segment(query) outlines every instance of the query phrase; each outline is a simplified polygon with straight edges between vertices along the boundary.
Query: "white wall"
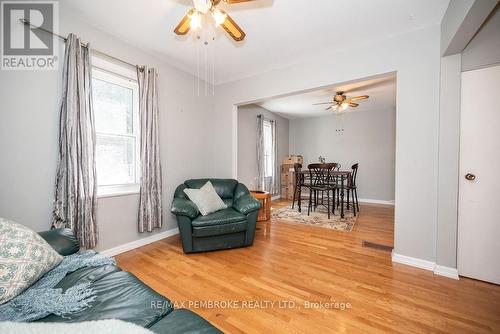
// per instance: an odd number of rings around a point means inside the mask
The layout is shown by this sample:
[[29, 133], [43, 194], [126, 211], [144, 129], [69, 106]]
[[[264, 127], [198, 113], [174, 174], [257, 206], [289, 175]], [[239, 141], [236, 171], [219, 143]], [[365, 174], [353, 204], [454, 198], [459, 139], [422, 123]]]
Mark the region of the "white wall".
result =
[[437, 173], [439, 97], [440, 39], [440, 26], [432, 26], [413, 32], [342, 51], [331, 50], [317, 55], [308, 61], [238, 81], [219, 86], [215, 98], [215, 121], [219, 130], [215, 133], [214, 154], [216, 165], [216, 175], [225, 177], [237, 174], [236, 131], [230, 130], [236, 128], [236, 105], [320, 87], [329, 86], [351, 80], [397, 71], [396, 159], [395, 214], [395, 252], [401, 254], [431, 261], [435, 260], [436, 249]]
[[459, 146], [461, 87], [461, 56], [459, 54], [441, 58], [440, 99], [439, 142], [438, 187], [437, 237], [436, 256], [436, 263], [447, 267], [456, 268], [457, 230], [458, 196], [459, 158]]
[[267, 118], [276, 121], [277, 127], [277, 138], [278, 164], [281, 165], [284, 157], [288, 156], [289, 152], [289, 120], [280, 116], [261, 107], [256, 105], [247, 105], [238, 107], [238, 123], [237, 127], [238, 137], [238, 172], [237, 176], [238, 180], [244, 184], [250, 189], [257, 189], [257, 185], [255, 184], [255, 180], [258, 175], [258, 169], [256, 157], [257, 153], [257, 116], [261, 114]]
[[357, 181], [359, 198], [386, 201], [394, 201], [395, 173], [395, 141], [396, 111], [393, 107], [384, 110], [356, 111], [344, 114], [342, 121], [344, 132], [335, 131], [338, 127], [338, 117], [334, 115], [294, 119], [290, 123], [290, 153], [295, 154], [300, 154], [304, 156], [305, 165], [318, 161], [320, 155], [326, 158], [327, 162], [336, 162], [342, 165], [342, 170], [349, 170], [354, 163], [359, 163], [359, 168]]
[[[61, 94], [61, 72], [29, 71], [0, 71], [0, 216], [18, 221], [38, 231], [50, 228], [57, 154], [58, 117]], [[61, 13], [60, 30], [63, 35], [74, 32], [97, 49], [136, 64], [146, 64], [157, 68], [159, 73], [160, 124], [161, 153], [163, 173], [163, 188], [164, 226], [162, 232], [176, 227], [175, 219], [170, 213], [170, 205], [175, 187], [186, 179], [213, 175], [214, 168], [211, 152], [211, 131], [213, 102], [212, 97], [198, 97], [195, 78], [144, 52], [82, 22], [61, 1], [60, 6]], [[105, 249], [150, 236], [150, 233], [137, 233], [137, 218], [138, 195], [125, 196], [99, 199], [97, 216], [100, 233], [99, 249]]]

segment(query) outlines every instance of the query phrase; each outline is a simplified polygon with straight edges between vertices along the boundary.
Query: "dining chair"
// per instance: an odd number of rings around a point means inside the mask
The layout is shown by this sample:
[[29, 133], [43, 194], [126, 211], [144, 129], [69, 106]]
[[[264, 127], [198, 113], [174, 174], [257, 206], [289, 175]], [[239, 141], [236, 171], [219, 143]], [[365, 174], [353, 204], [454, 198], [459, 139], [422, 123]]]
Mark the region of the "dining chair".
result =
[[308, 207], [308, 215], [309, 215], [314, 202], [314, 210], [318, 206], [319, 194], [321, 191], [322, 197], [321, 205], [324, 205], [324, 193], [327, 192], [327, 203], [328, 219], [330, 219], [330, 192], [332, 192], [333, 199], [332, 206], [332, 210], [334, 214], [335, 202], [335, 192], [337, 187], [335, 182], [331, 173], [335, 167], [333, 163], [328, 163], [324, 164], [320, 163], [308, 164], [309, 176], [311, 183], [309, 187], [310, 191]]
[[304, 174], [301, 173], [302, 168], [302, 164], [298, 163], [294, 163], [294, 173], [295, 179], [293, 193], [292, 206], [292, 210], [294, 207], [295, 201], [297, 198], [298, 211], [301, 212], [301, 197], [302, 187], [306, 186], [305, 182], [305, 178]]
[[352, 170], [351, 174], [347, 181], [347, 186], [346, 184], [345, 188], [347, 191], [347, 209], [349, 209], [350, 204], [349, 202], [349, 198], [351, 192], [352, 202], [352, 203], [354, 215], [356, 215], [356, 208], [359, 213], [359, 205], [357, 191], [357, 186], [356, 182], [359, 164], [360, 163], [356, 163], [351, 167]]

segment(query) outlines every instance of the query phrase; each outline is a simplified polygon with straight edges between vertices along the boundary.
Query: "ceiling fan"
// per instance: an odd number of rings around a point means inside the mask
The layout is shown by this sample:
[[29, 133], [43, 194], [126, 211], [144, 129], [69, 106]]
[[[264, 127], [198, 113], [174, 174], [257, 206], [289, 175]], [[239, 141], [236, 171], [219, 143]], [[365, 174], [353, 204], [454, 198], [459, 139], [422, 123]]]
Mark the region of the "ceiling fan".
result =
[[353, 102], [356, 101], [361, 100], [369, 98], [369, 95], [364, 95], [352, 97], [346, 96], [344, 91], [338, 91], [331, 102], [320, 103], [316, 103], [312, 105], [331, 105], [324, 111], [332, 109], [337, 112], [345, 111], [349, 107], [356, 107], [360, 104]]
[[204, 17], [212, 17], [216, 26], [220, 26], [236, 41], [241, 41], [245, 38], [246, 34], [224, 10], [217, 7], [222, 1], [229, 5], [234, 4], [252, 1], [254, 0], [193, 0], [194, 6], [182, 19], [174, 30], [177, 35], [185, 35], [191, 30], [195, 30], [201, 27], [202, 21]]

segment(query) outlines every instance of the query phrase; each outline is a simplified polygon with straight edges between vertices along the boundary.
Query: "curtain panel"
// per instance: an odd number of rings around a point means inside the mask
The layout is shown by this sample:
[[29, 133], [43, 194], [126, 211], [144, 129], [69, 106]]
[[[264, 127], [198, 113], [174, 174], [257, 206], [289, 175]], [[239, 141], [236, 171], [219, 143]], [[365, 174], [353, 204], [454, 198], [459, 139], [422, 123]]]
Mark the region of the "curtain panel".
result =
[[258, 172], [257, 179], [257, 190], [265, 190], [265, 157], [264, 134], [264, 115], [258, 115], [257, 118], [257, 168]]
[[277, 142], [277, 123], [275, 120], [271, 120], [271, 124], [272, 146], [272, 159], [273, 163], [272, 170], [272, 175], [269, 190], [271, 194], [277, 194], [279, 191], [279, 167], [278, 163]]
[[98, 240], [98, 231], [96, 219], [97, 201], [97, 189], [95, 159], [95, 147], [96, 143], [94, 117], [92, 102], [91, 69], [90, 51], [88, 45], [84, 47], [77, 36], [70, 34], [66, 40], [63, 73], [63, 90], [59, 126], [59, 144], [52, 226], [56, 228], [66, 227], [72, 229], [75, 233], [81, 246], [85, 248], [94, 248]]
[[159, 115], [158, 96], [157, 73], [155, 69], [145, 66], [137, 68], [137, 72], [139, 88], [139, 109], [140, 131], [140, 167], [141, 171], [140, 184], [140, 195], [138, 221], [138, 229], [141, 233], [145, 231], [151, 232], [153, 229], [162, 227], [162, 180], [160, 156], [159, 143]]

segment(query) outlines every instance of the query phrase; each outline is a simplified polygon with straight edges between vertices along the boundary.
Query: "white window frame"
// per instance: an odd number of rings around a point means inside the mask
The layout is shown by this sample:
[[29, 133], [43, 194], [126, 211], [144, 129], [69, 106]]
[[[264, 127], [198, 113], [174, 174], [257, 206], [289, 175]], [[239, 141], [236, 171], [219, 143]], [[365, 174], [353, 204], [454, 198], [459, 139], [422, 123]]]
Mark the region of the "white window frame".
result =
[[132, 135], [125, 135], [101, 133], [96, 133], [96, 135], [123, 137], [135, 137], [135, 142], [134, 152], [135, 158], [135, 182], [124, 184], [100, 185], [97, 192], [98, 198], [121, 196], [139, 193], [140, 187], [140, 148], [139, 117], [139, 93], [137, 76], [135, 71], [94, 55], [92, 58], [92, 78], [112, 83], [132, 90], [133, 94], [133, 127], [134, 131]]
[[[263, 132], [264, 138], [264, 174], [265, 178], [269, 178], [272, 177], [272, 171], [270, 176], [269, 174], [268, 176], [267, 171], [266, 164], [268, 156], [270, 156], [271, 162], [271, 172], [274, 167], [276, 166], [272, 166], [273, 162], [272, 149], [273, 151], [272, 144], [273, 140], [272, 135], [272, 122], [269, 120], [264, 120], [263, 128], [264, 134]], [[265, 135], [268, 130], [269, 132], [269, 136], [271, 137], [271, 141], [270, 154], [266, 154], [266, 135]]]

